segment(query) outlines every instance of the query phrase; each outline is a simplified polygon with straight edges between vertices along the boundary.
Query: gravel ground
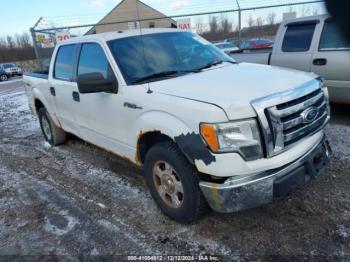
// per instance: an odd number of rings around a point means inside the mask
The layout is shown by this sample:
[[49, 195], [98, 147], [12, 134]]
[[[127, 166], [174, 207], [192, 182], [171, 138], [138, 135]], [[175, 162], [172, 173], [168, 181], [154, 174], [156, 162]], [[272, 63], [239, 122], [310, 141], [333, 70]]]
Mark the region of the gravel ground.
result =
[[187, 226], [181, 225], [169, 220], [156, 208], [144, 183], [141, 171], [117, 157], [75, 138], [70, 139], [67, 144], [57, 148], [50, 147], [43, 139], [36, 118], [32, 116], [28, 108], [25, 94], [21, 91], [16, 93], [3, 93], [0, 98], [0, 255], [43, 256], [56, 256], [64, 260], [88, 258], [111, 255], [117, 260], [125, 259], [122, 255], [195, 255], [206, 254], [219, 255], [222, 260], [239, 260], [284, 258], [299, 259], [307, 257], [329, 259], [346, 260], [350, 259], [350, 143], [350, 119], [348, 107], [336, 107], [335, 118], [327, 130], [334, 152], [334, 158], [324, 177], [320, 177], [301, 189], [294, 192], [285, 200], [244, 212], [224, 215], [212, 212], [208, 214], [199, 221]]

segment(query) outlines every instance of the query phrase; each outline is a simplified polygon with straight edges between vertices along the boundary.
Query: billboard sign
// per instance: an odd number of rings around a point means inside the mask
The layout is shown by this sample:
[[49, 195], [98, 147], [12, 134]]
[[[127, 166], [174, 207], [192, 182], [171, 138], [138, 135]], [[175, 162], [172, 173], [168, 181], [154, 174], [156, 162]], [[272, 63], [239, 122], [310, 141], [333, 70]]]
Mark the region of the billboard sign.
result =
[[52, 38], [50, 36], [43, 34], [37, 34], [36, 37], [36, 41], [40, 43], [42, 48], [50, 48], [54, 47], [54, 44]]

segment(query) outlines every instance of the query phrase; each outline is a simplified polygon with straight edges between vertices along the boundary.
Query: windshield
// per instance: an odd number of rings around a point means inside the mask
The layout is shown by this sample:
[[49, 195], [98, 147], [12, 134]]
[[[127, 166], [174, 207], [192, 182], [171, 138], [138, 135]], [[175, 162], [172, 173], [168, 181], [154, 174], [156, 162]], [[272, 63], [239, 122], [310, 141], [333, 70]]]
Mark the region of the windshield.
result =
[[190, 32], [172, 32], [168, 33], [162, 33], [143, 35], [113, 40], [108, 42], [109, 47], [128, 85], [134, 84], [147, 81], [147, 82], [156, 81], [164, 78], [175, 77], [188, 73], [198, 72], [199, 69], [207, 68], [211, 65], [215, 65], [219, 62], [235, 62], [232, 58], [226, 55], [213, 45], [197, 35]]

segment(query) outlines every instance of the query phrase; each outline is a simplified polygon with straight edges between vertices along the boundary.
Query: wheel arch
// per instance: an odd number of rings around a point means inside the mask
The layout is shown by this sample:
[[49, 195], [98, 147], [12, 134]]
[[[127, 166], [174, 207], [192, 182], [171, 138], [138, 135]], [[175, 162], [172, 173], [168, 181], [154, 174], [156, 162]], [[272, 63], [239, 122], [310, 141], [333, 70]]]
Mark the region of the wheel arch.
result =
[[44, 97], [37, 92], [34, 92], [33, 94], [32, 101], [35, 111], [35, 112], [38, 116], [38, 112], [41, 107], [45, 108], [50, 115], [51, 119], [52, 119], [56, 126], [61, 127], [61, 125], [54, 111], [52, 103], [51, 102], [51, 106]]
[[201, 160], [209, 165], [212, 162], [216, 160], [204, 142], [198, 131], [192, 129], [181, 120], [172, 115], [160, 112], [153, 113], [142, 116], [139, 122], [146, 125], [139, 125], [136, 129], [137, 136], [136, 147], [136, 154], [135, 159], [137, 164], [141, 166], [143, 165], [147, 153], [152, 146], [160, 142], [169, 141], [173, 142], [180, 150], [189, 161], [191, 164], [195, 165], [197, 160]]

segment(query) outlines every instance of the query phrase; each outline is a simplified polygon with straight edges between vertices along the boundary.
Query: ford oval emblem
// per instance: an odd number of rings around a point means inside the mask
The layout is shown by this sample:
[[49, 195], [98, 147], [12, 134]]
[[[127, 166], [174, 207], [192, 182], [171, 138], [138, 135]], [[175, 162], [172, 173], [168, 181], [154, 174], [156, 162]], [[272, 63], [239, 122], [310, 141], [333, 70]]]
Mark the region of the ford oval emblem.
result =
[[318, 118], [319, 111], [316, 107], [312, 107], [310, 108], [309, 108], [302, 112], [301, 116], [302, 116], [304, 124], [305, 123], [310, 123], [316, 120], [317, 116]]

